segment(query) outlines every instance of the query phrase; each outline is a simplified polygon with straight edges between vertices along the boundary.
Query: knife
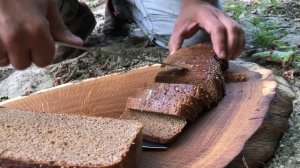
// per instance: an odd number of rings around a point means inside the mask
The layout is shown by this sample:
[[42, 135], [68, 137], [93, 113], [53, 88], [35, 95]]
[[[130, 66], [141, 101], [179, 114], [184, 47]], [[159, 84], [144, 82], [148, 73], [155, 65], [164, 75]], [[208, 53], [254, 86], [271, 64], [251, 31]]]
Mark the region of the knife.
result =
[[[62, 46], [69, 47], [86, 51], [88, 52], [98, 50], [109, 55], [117, 56], [121, 56], [121, 54], [114, 53], [114, 52], [103, 51], [101, 47], [90, 47], [74, 45], [62, 42], [55, 42], [57, 45]], [[149, 59], [134, 57], [133, 58], [129, 58], [129, 59], [133, 59], [148, 62], [160, 64], [164, 66], [170, 66], [186, 70], [191, 68], [184, 65], [174, 64], [165, 63], [161, 61], [149, 60]]]
[[[107, 54], [116, 56], [118, 54], [111, 52], [104, 51], [99, 47], [91, 47], [79, 46], [66, 43], [60, 42], [55, 42], [56, 45], [62, 46], [69, 47], [86, 51], [91, 52], [89, 51], [98, 50]], [[162, 144], [151, 142], [152, 141], [143, 140], [142, 142], [142, 146], [143, 150], [166, 150], [167, 148], [167, 146]], [[164, 63], [159, 61], [155, 61], [142, 58], [132, 58], [135, 59], [148, 62], [156, 63], [164, 65], [171, 66], [182, 69], [189, 69], [189, 67], [181, 66], [183, 65], [172, 64]]]
[[142, 146], [143, 150], [167, 150], [167, 146], [166, 146], [162, 144], [152, 142], [145, 140], [142, 141]]

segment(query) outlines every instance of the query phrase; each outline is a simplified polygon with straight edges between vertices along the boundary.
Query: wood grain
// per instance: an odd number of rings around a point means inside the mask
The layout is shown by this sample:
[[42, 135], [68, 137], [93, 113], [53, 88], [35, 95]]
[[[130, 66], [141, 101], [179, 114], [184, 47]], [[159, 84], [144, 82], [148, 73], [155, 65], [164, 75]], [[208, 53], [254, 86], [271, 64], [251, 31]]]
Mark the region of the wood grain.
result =
[[[234, 168], [245, 168], [247, 164], [249, 168], [263, 167], [267, 161], [271, 159], [279, 144], [280, 139], [288, 127], [288, 119], [290, 115], [293, 110], [293, 101], [295, 98], [295, 94], [292, 90], [288, 82], [284, 78], [276, 76], [275, 79], [277, 83], [276, 94], [269, 106], [268, 112], [267, 113], [262, 124], [252, 137], [248, 139], [243, 149], [240, 153], [227, 167]], [[248, 69], [253, 71], [258, 70], [264, 70], [255, 64], [251, 63], [241, 62], [235, 62], [236, 64], [238, 63], [242, 66], [247, 67]]]
[[238, 155], [243, 148], [246, 142], [260, 126], [268, 109], [270, 103], [275, 93], [276, 82], [273, 80], [274, 76], [270, 71], [263, 69], [259, 69], [260, 72], [249, 71], [247, 68], [230, 64], [230, 71], [246, 73], [248, 77], [248, 81], [239, 83], [228, 83], [226, 86], [226, 95], [224, 98], [216, 108], [207, 113], [186, 129], [184, 133], [172, 146], [167, 152], [144, 152], [142, 159], [142, 167], [193, 167], [206, 168], [217, 167], [224, 167]]
[[[179, 167], [224, 167], [230, 163], [243, 150], [245, 144], [261, 125], [269, 108], [270, 103], [274, 97], [276, 84], [273, 74], [268, 70], [260, 68], [255, 69], [251, 69], [252, 64], [246, 66], [235, 62], [230, 64], [230, 71], [246, 73], [248, 77], [248, 81], [239, 83], [230, 83], [226, 84], [226, 96], [217, 107], [206, 113], [200, 118], [196, 122], [192, 123], [176, 141], [170, 145], [168, 151], [145, 151], [142, 155], [141, 168], [168, 167], [172, 168]], [[159, 66], [154, 66], [131, 71], [127, 73], [108, 76], [90, 80], [75, 84], [59, 87], [26, 97], [2, 103], [0, 105], [10, 108], [43, 112], [49, 112], [86, 115], [101, 116], [118, 118], [124, 109], [127, 97], [135, 94], [136, 89], [142, 87], [147, 83], [153, 81], [155, 75], [159, 70]]]
[[27, 97], [23, 97], [0, 103], [0, 105], [10, 108], [32, 111], [41, 112], [60, 113], [80, 115], [99, 116], [114, 118], [119, 118], [125, 108], [127, 98], [135, 94], [138, 88], [144, 87], [148, 83], [153, 82], [155, 76], [160, 69], [159, 65], [149, 67], [141, 68], [130, 72], [111, 75], [93, 79], [86, 80], [82, 82], [74, 84], [68, 84], [39, 92], [31, 95]]

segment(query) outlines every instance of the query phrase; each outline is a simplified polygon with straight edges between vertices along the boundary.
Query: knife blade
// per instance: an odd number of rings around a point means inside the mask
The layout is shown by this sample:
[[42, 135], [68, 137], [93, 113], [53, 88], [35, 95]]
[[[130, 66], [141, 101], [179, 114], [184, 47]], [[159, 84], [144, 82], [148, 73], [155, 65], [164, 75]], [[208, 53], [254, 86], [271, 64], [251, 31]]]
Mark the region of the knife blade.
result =
[[[69, 47], [86, 51], [100, 50], [102, 52], [104, 52], [111, 55], [116, 55], [116, 53], [109, 52], [101, 50], [102, 49], [99, 47], [93, 47], [79, 46], [66, 43], [60, 42], [55, 42], [57, 45], [62, 46]], [[152, 141], [143, 140], [142, 142], [142, 146], [143, 150], [166, 150], [167, 148], [167, 146], [162, 144], [151, 142]], [[189, 69], [189, 67], [181, 66], [183, 65], [171, 64], [165, 63], [163, 62], [150, 60], [142, 58], [133, 58], [135, 59], [148, 62], [156, 63], [164, 65], [171, 66], [178, 68], [185, 69]]]
[[145, 140], [142, 141], [142, 146], [143, 150], [167, 150], [167, 146], [166, 146], [162, 144], [152, 142]]
[[[57, 45], [62, 46], [69, 47], [86, 51], [88, 52], [98, 50], [104, 53], [111, 55], [117, 56], [121, 56], [122, 55], [113, 52], [103, 51], [101, 47], [93, 47], [79, 46], [66, 43], [62, 42], [55, 42]], [[160, 64], [164, 66], [170, 66], [186, 70], [192, 68], [184, 65], [174, 64], [165, 63], [161, 61], [158, 61], [146, 59], [145, 58], [133, 57], [134, 58], [129, 58], [132, 59], [139, 60], [141, 61], [153, 63]]]

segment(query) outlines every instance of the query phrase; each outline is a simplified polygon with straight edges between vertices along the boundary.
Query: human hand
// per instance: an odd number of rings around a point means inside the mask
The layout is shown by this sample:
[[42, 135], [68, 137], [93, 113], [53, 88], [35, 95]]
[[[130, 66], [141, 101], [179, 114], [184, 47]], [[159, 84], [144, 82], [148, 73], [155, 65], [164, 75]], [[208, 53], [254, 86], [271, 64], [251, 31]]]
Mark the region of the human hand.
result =
[[245, 41], [244, 36], [244, 32], [238, 23], [225, 14], [219, 9], [215, 7], [211, 4], [203, 0], [183, 0], [181, 10], [179, 15], [176, 21], [174, 29], [169, 42], [169, 49], [171, 54], [180, 48], [184, 40], [189, 38], [193, 36], [199, 29], [204, 29], [211, 36], [211, 40], [213, 45], [213, 49], [219, 58], [228, 60], [233, 59], [239, 56], [243, 49]]
[[59, 41], [76, 45], [82, 45], [82, 40], [78, 37], [72, 34], [64, 24], [57, 5], [57, 0], [0, 0], [0, 67], [12, 64], [17, 69], [24, 69], [34, 63], [38, 66], [43, 67], [51, 63], [55, 52], [55, 46], [54, 41]]

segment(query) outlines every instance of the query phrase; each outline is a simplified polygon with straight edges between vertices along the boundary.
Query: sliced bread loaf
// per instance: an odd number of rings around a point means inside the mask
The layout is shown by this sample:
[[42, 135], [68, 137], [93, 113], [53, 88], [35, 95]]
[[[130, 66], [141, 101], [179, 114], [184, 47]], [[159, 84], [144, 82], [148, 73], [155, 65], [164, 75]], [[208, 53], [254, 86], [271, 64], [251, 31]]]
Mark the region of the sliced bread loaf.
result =
[[[169, 89], [148, 89], [141, 92], [134, 98], [129, 98], [127, 105], [127, 109], [122, 118], [137, 120], [144, 124], [143, 133], [143, 137], [148, 140], [163, 143], [169, 143], [180, 133], [187, 123], [185, 118], [191, 121], [195, 118], [190, 115], [195, 113], [189, 113], [180, 109], [181, 105], [183, 104], [196, 109], [198, 117], [203, 110], [208, 110], [217, 105], [217, 104], [225, 94], [225, 85], [222, 70], [226, 69], [226, 63], [222, 66], [221, 66], [214, 53], [210, 44], [199, 44], [187, 48], [183, 48], [176, 52], [175, 54], [168, 56], [165, 62], [168, 63], [180, 64], [192, 68], [188, 70], [183, 70], [172, 67], [164, 67], [158, 74], [155, 79], [156, 82], [165, 84], [154, 84], [151, 86], [163, 86]], [[176, 86], [176, 84], [184, 89], [184, 93], [177, 93], [169, 86]], [[186, 88], [190, 88], [190, 92], [186, 92]], [[190, 103], [194, 101], [198, 103], [195, 105]], [[193, 101], [186, 99], [190, 97]]]
[[152, 83], [154, 84], [148, 84], [147, 88], [139, 91], [135, 98], [128, 98], [126, 106], [127, 109], [144, 111], [149, 112], [162, 113], [182, 117], [192, 121], [192, 120], [196, 119], [197, 115], [202, 112], [202, 105], [199, 100], [194, 96], [197, 96], [197, 87], [193, 85], [181, 84]]
[[126, 110], [121, 117], [122, 118], [131, 120], [135, 120], [140, 122], [143, 123], [143, 131], [142, 129], [143, 139], [145, 139], [154, 142], [165, 144], [167, 144], [173, 141], [182, 131], [185, 126], [186, 126], [187, 122], [184, 118], [156, 113], [141, 112], [134, 110]]
[[[161, 72], [158, 73], [155, 80], [156, 82], [165, 83], [172, 83], [191, 84], [196, 85], [201, 87], [205, 90], [210, 94], [210, 99], [214, 102], [218, 102], [224, 96], [225, 92], [225, 84], [222, 72], [223, 67], [221, 67], [220, 61], [217, 60], [217, 57], [213, 51], [211, 44], [198, 44], [187, 48], [184, 48], [179, 50], [174, 54], [166, 58], [165, 62], [173, 64], [179, 64], [187, 66], [191, 68], [190, 70], [182, 70], [182, 72], [175, 68], [171, 67], [167, 67], [163, 68]], [[222, 61], [222, 65], [226, 66], [226, 64]]]
[[73, 116], [29, 112], [0, 108], [0, 167], [91, 167], [137, 167], [141, 151], [141, 130], [142, 126], [139, 122], [122, 120], [93, 117]]

